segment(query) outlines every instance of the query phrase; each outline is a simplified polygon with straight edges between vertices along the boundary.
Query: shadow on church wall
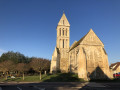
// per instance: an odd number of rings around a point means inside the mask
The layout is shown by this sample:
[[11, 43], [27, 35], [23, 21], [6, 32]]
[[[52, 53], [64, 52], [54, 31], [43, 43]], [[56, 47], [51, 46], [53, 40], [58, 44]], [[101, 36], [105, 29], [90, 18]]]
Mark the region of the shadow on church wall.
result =
[[[98, 68], [97, 66], [91, 74], [88, 70], [87, 77], [89, 78], [87, 79], [91, 81], [92, 80], [110, 80], [110, 78], [104, 73], [102, 69], [98, 66]], [[72, 74], [72, 73], [76, 73], [77, 72], [76, 68], [75, 68], [71, 65], [69, 69], [68, 68], [68, 72]], [[65, 73], [67, 72], [63, 70], [62, 71], [58, 70], [56, 71], [51, 72], [54, 74], [59, 73], [62, 73], [60, 72]], [[68, 75], [70, 75], [69, 73]], [[63, 74], [61, 74], [61, 75], [62, 75]], [[58, 75], [58, 77], [59, 77], [59, 76]], [[56, 77], [55, 76], [55, 78], [56, 78]]]
[[87, 76], [90, 81], [99, 80], [110, 80], [110, 78], [104, 73], [102, 69], [98, 66], [97, 68], [96, 66], [96, 68], [91, 74], [88, 72]]

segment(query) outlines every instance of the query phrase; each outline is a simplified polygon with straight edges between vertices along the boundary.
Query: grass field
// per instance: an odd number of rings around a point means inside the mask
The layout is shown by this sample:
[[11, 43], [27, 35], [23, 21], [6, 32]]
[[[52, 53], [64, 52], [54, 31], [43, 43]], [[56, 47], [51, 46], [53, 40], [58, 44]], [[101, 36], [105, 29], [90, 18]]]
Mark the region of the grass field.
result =
[[22, 80], [22, 77], [17, 77], [14, 79], [8, 78], [8, 80], [5, 80], [5, 78], [0, 78], [0, 82], [12, 82], [10, 81], [17, 82], [83, 82], [84, 80], [83, 79], [79, 79], [77, 75], [76, 74], [66, 73], [60, 73], [51, 75], [49, 74], [45, 75], [43, 74], [42, 76], [42, 80], [39, 79], [39, 75], [37, 76], [25, 76], [25, 78], [26, 79]]

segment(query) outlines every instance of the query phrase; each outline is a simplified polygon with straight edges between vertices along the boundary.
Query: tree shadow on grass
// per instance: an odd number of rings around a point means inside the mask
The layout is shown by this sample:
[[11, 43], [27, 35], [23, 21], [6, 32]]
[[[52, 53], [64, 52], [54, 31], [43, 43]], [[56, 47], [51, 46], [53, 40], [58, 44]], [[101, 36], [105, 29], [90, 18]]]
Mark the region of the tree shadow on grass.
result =
[[18, 81], [22, 79], [19, 77], [16, 78], [12, 78], [14, 79], [10, 78], [6, 79], [8, 80], [4, 80], [4, 82], [7, 82]]
[[58, 73], [60, 74], [48, 75], [49, 78], [48, 78], [44, 80], [43, 78], [43, 82], [84, 82], [84, 80], [79, 78], [78, 78], [77, 74], [69, 73]]

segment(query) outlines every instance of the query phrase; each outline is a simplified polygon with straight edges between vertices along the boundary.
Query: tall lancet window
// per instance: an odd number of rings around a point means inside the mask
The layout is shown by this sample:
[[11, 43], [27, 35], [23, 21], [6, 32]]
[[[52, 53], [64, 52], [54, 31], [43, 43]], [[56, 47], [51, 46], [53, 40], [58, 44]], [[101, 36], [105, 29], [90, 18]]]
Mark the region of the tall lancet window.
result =
[[66, 29], [66, 37], [67, 35], [67, 27]]
[[64, 47], [64, 38], [63, 40], [63, 49]]
[[64, 19], [63, 21], [63, 26], [64, 24]]
[[61, 29], [60, 27], [59, 34], [61, 37]]
[[64, 27], [63, 29], [63, 37], [64, 35]]

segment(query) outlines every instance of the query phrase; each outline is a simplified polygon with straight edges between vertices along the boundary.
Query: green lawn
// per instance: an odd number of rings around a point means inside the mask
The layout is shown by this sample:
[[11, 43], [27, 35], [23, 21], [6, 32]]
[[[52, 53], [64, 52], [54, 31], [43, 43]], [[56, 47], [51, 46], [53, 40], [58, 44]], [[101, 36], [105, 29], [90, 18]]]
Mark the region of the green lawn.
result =
[[83, 81], [81, 82], [85, 81], [83, 79], [79, 79], [77, 75], [76, 74], [66, 73], [58, 73], [60, 74], [56, 74], [50, 75], [51, 74], [43, 75], [42, 76], [42, 80], [40, 81], [39, 76], [40, 75], [36, 76], [25, 76], [25, 78], [26, 79], [22, 80], [22, 77], [17, 77], [14, 79], [8, 78], [8, 80], [5, 80], [5, 78], [0, 78], [0, 82], [9, 82], [13, 81], [18, 82], [80, 82]]

